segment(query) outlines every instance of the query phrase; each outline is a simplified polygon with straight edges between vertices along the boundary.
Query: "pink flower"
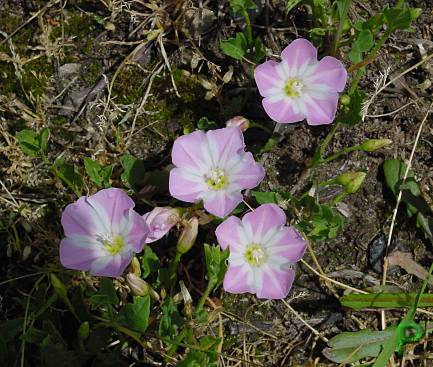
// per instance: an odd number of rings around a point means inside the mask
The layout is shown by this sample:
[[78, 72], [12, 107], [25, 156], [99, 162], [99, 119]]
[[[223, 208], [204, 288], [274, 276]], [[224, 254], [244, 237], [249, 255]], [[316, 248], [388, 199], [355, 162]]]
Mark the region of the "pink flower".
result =
[[204, 208], [210, 213], [220, 217], [228, 215], [243, 199], [241, 190], [253, 188], [261, 182], [265, 173], [263, 167], [254, 161], [252, 154], [244, 151], [244, 140], [241, 130], [235, 126], [205, 132], [197, 131], [177, 138], [174, 143], [172, 153], [172, 160], [175, 167], [170, 171], [169, 186], [170, 194], [177, 199], [187, 202], [196, 202], [203, 200]]
[[133, 254], [142, 251], [149, 229], [142, 217], [133, 210], [134, 203], [123, 190], [115, 188], [111, 188], [98, 191], [95, 195], [81, 197], [74, 203], [68, 205], [63, 212], [61, 221], [66, 237], [60, 243], [60, 260], [63, 266], [76, 270], [89, 271], [93, 275], [116, 277], [122, 273], [131, 261]]
[[260, 298], [271, 299], [284, 299], [288, 294], [295, 276], [293, 264], [302, 258], [306, 248], [306, 242], [294, 227], [287, 227], [285, 213], [276, 204], [266, 204], [260, 206], [252, 212], [245, 214], [242, 220], [234, 216], [230, 217], [217, 227], [216, 234], [218, 241], [222, 249], [229, 247], [230, 251], [228, 262], [229, 266], [225, 276], [223, 286], [226, 291], [232, 293], [243, 293], [247, 292], [255, 294]]
[[266, 113], [275, 121], [281, 123], [292, 123], [300, 121], [306, 118], [309, 125], [331, 124], [335, 117], [339, 97], [338, 92], [342, 92], [346, 83], [347, 73], [342, 63], [334, 57], [326, 56], [318, 62], [317, 57], [317, 49], [308, 41], [304, 39], [297, 39], [288, 45], [281, 54], [282, 62], [268, 61], [256, 67], [254, 73], [256, 83], [260, 93], [264, 98], [262, 102]]
[[180, 219], [178, 210], [170, 207], [155, 207], [152, 211], [147, 213], [143, 215], [143, 218], [149, 227], [150, 231], [149, 235], [146, 239], [146, 243], [151, 243], [156, 241], [163, 237]]

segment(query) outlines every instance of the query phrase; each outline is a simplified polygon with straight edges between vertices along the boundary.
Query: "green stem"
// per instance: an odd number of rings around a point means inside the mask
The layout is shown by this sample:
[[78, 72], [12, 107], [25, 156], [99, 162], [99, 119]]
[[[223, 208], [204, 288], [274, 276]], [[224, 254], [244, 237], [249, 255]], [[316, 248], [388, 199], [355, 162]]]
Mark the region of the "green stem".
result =
[[247, 37], [248, 45], [251, 46], [253, 40], [251, 23], [250, 20], [248, 13], [246, 9], [242, 9], [242, 14], [245, 20], [247, 33]]
[[346, 21], [348, 11], [350, 7], [352, 0], [346, 0], [344, 3], [341, 16], [339, 20], [339, 22], [337, 30], [333, 41], [333, 45], [331, 53], [334, 57], [337, 53], [338, 47], [342, 33], [344, 25], [345, 19]]
[[182, 255], [183, 254], [178, 251], [177, 250], [175, 257], [170, 264], [169, 269], [169, 275], [170, 283], [171, 288], [173, 288], [176, 282], [177, 276], [177, 271], [178, 265], [180, 261]]
[[308, 168], [314, 168], [318, 166], [318, 165], [322, 163], [322, 160], [323, 154], [332, 139], [336, 132], [340, 124], [337, 119], [337, 121], [335, 121], [327, 135], [324, 139], [320, 144], [314, 155], [314, 157], [311, 162], [312, 163], [308, 164]]
[[330, 162], [340, 157], [340, 156], [348, 154], [354, 151], [356, 151], [360, 150], [360, 145], [356, 145], [358, 146], [354, 146], [346, 148], [345, 148], [335, 153], [334, 153], [327, 157], [321, 160], [318, 164], [321, 164]]
[[211, 279], [209, 281], [206, 289], [202, 295], [196, 307], [196, 312], [197, 312], [201, 311], [204, 305], [206, 300], [209, 296], [209, 295], [215, 286], [215, 282]]
[[264, 131], [270, 135], [272, 136], [273, 132], [273, 131], [262, 125], [251, 120], [250, 121], [250, 128], [256, 128], [260, 129]]
[[332, 205], [335, 205], [345, 199], [348, 195], [348, 193], [344, 191], [336, 195], [332, 200]]
[[418, 292], [417, 297], [414, 305], [408, 312], [409, 319], [412, 320], [420, 301], [421, 295], [424, 294], [426, 288], [432, 274], [433, 270], [433, 261], [432, 264], [430, 266], [429, 271], [427, 276], [424, 280], [421, 288], [419, 294]]

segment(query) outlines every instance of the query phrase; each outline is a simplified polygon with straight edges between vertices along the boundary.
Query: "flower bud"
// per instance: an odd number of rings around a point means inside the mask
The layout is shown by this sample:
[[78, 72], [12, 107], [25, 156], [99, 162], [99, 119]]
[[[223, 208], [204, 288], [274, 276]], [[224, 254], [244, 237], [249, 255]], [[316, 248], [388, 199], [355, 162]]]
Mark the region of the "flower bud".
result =
[[149, 287], [148, 283], [138, 276], [132, 273], [128, 273], [126, 277], [127, 281], [128, 284], [133, 294], [137, 296], [144, 296], [148, 294], [149, 294]]
[[184, 224], [183, 230], [178, 240], [177, 247], [178, 252], [183, 254], [190, 250], [194, 244], [197, 236], [198, 230], [199, 221], [196, 217], [192, 217], [191, 219]]
[[197, 210], [193, 213], [197, 216], [199, 223], [199, 225], [204, 225], [208, 224], [214, 220], [216, 218], [212, 215], [208, 214], [203, 210]]
[[85, 340], [88, 338], [90, 331], [89, 321], [84, 321], [80, 326], [77, 332], [77, 335], [80, 340]]
[[345, 94], [340, 97], [340, 101], [341, 105], [346, 106], [348, 106], [349, 105], [351, 101], [351, 97], [349, 95]]
[[226, 121], [226, 127], [233, 127], [235, 126], [240, 128], [242, 132], [244, 132], [250, 127], [250, 123], [249, 120], [242, 116], [236, 116]]
[[141, 274], [141, 269], [140, 264], [138, 259], [134, 256], [132, 259], [130, 266], [130, 272], [134, 274], [139, 277]]
[[145, 242], [148, 243], [154, 242], [158, 240], [164, 236], [173, 226], [177, 224], [180, 219], [180, 214], [178, 209], [169, 207], [155, 207], [152, 211], [147, 213], [143, 215], [143, 218], [148, 226], [149, 226], [150, 232]]
[[391, 144], [392, 144], [392, 140], [388, 139], [366, 139], [360, 146], [360, 150], [368, 152], [372, 152], [376, 150], [380, 149]]
[[354, 193], [358, 191], [364, 179], [365, 179], [366, 173], [362, 172], [347, 172], [338, 176], [335, 180], [336, 183], [342, 185], [347, 193], [352, 194], [350, 193]]

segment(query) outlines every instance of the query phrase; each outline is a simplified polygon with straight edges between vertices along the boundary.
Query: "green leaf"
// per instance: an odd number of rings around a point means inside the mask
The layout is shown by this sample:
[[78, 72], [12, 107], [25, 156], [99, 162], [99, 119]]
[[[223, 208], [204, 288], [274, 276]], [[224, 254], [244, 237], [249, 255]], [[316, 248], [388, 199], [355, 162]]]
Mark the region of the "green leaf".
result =
[[98, 185], [101, 185], [102, 181], [100, 175], [101, 167], [97, 161], [91, 159], [91, 158], [86, 157], [82, 160], [84, 160], [84, 164], [86, 172], [91, 180]]
[[0, 339], [6, 343], [12, 341], [17, 335], [21, 333], [23, 326], [23, 318], [16, 318], [18, 319], [14, 319], [3, 321], [0, 325]]
[[352, 126], [362, 122], [362, 114], [361, 116], [362, 105], [365, 98], [365, 92], [361, 91], [362, 90], [356, 89], [350, 96], [350, 101], [348, 105], [342, 106], [341, 105], [340, 112], [337, 117], [338, 121], [345, 125]]
[[38, 156], [42, 154], [46, 150], [50, 134], [50, 130], [48, 128], [44, 128], [38, 133], [29, 129], [25, 129], [20, 131], [16, 134], [16, 138], [23, 152], [31, 156]]
[[[418, 204], [416, 198], [421, 196], [421, 192], [418, 184], [415, 179], [415, 176], [412, 170], [409, 170], [404, 187], [402, 187], [402, 183], [407, 167], [405, 163], [396, 159], [389, 159], [384, 162], [383, 167], [386, 184], [397, 198], [398, 193], [403, 189], [402, 200], [407, 205], [408, 215], [412, 215], [418, 212], [417, 206]], [[429, 210], [427, 205], [423, 205], [421, 211]]]
[[374, 38], [372, 32], [368, 29], [362, 29], [357, 36], [356, 40], [352, 43], [352, 48], [348, 55], [350, 60], [354, 63], [358, 63], [362, 61], [363, 57], [363, 53], [369, 51], [374, 45]]
[[126, 304], [120, 311], [117, 317], [117, 321], [121, 324], [135, 331], [143, 333], [147, 329], [148, 325], [150, 310], [150, 297], [151, 296], [147, 295], [143, 297], [134, 297], [134, 300], [132, 304]]
[[302, 0], [288, 0], [286, 6], [286, 12], [288, 13], [293, 9], [300, 3], [301, 3]]
[[110, 180], [112, 173], [113, 169], [113, 165], [108, 165], [110, 166], [103, 167], [100, 172], [100, 176], [102, 181], [102, 186], [106, 188], [109, 187], [110, 187]]
[[256, 200], [259, 205], [260, 203], [260, 205], [269, 203], [278, 204], [277, 195], [277, 193], [275, 192], [268, 192], [252, 191], [252, 194]]
[[110, 178], [112, 173], [113, 166], [111, 165], [102, 168], [98, 162], [87, 157], [84, 157], [84, 164], [86, 172], [91, 180], [99, 186], [108, 187]]
[[304, 213], [304, 218], [298, 225], [302, 232], [311, 238], [317, 241], [335, 238], [339, 230], [343, 228], [344, 224], [344, 220], [342, 216], [331, 207], [329, 205], [317, 203], [313, 197], [309, 196], [305, 196], [299, 201], [293, 200], [293, 204], [301, 211]]
[[27, 129], [20, 131], [16, 134], [16, 138], [23, 152], [28, 155], [33, 156], [38, 156], [40, 152], [40, 143], [39, 134], [31, 130]]
[[245, 56], [247, 48], [247, 42], [246, 38], [244, 34], [240, 32], [236, 34], [236, 38], [230, 38], [226, 40], [221, 40], [220, 47], [223, 53], [235, 59], [240, 60]]
[[390, 359], [396, 348], [397, 344], [397, 334], [394, 332], [383, 345], [383, 348], [380, 354], [374, 364], [373, 367], [387, 367], [389, 359]]
[[255, 38], [254, 40], [253, 47], [254, 60], [257, 64], [258, 63], [266, 56], [266, 49], [263, 43], [260, 38]]
[[376, 331], [364, 330], [356, 332], [344, 332], [330, 339], [328, 343], [329, 347], [323, 350], [323, 354], [329, 359], [335, 363], [352, 363], [366, 357], [373, 357], [378, 356], [384, 345], [391, 339], [395, 339], [396, 331], [396, 326], [392, 326], [382, 331]]
[[391, 190], [396, 197], [397, 197], [401, 189], [402, 193], [401, 200], [405, 203], [408, 216], [416, 215], [416, 225], [424, 230], [425, 235], [433, 242], [433, 220], [430, 206], [429, 205], [424, 198], [412, 170], [409, 170], [407, 177], [403, 186], [403, 180], [407, 167], [405, 163], [396, 159], [389, 159], [384, 162], [383, 167], [386, 184]]
[[143, 162], [131, 155], [122, 155], [120, 159], [124, 170], [121, 176], [122, 181], [130, 188], [135, 189], [138, 183], [143, 180], [145, 172]]
[[179, 367], [200, 367], [207, 366], [211, 367], [215, 366], [216, 367], [216, 362], [212, 363], [211, 362], [209, 357], [208, 354], [201, 351], [196, 350], [192, 349], [187, 354], [183, 360], [176, 365]]
[[[416, 301], [417, 293], [374, 293], [370, 294], [352, 294], [341, 297], [340, 302], [342, 306], [357, 310], [365, 308], [408, 308]], [[419, 307], [433, 307], [433, 294], [423, 294], [420, 296]]]
[[218, 358], [217, 349], [220, 339], [209, 336], [205, 336], [200, 340], [199, 345], [200, 350], [191, 349], [185, 357], [181, 362], [176, 365], [179, 367], [204, 367], [202, 366], [211, 367], [216, 367]]
[[213, 284], [213, 288], [217, 287], [223, 280], [227, 267], [226, 261], [229, 255], [229, 250], [222, 251], [219, 246], [212, 246], [204, 243], [205, 257], [207, 269], [207, 277], [209, 282]]
[[55, 170], [57, 175], [68, 187], [74, 191], [77, 196], [81, 196], [82, 189], [83, 185], [83, 181], [81, 176], [79, 173], [78, 168], [73, 164], [66, 163], [66, 162], [63, 158], [59, 157], [54, 162], [53, 166]]
[[159, 325], [158, 332], [160, 337], [166, 337], [170, 339], [174, 339], [185, 322], [178, 310], [176, 305], [171, 297], [167, 297], [161, 306], [162, 316]]
[[157, 272], [160, 267], [161, 266], [160, 261], [157, 255], [153, 251], [150, 246], [145, 246], [144, 249], [144, 253], [142, 259], [142, 277], [143, 279], [147, 278], [147, 276], [153, 272]]
[[90, 297], [90, 301], [93, 309], [97, 307], [102, 306], [116, 304], [119, 302], [112, 280], [109, 278], [102, 278], [98, 292]]
[[209, 119], [205, 117], [201, 117], [197, 122], [197, 128], [201, 130], [205, 130], [205, 131], [216, 128], [218, 127], [216, 123], [214, 121], [210, 121]]
[[280, 137], [276, 134], [274, 134], [268, 139], [264, 146], [260, 149], [259, 153], [261, 154], [271, 151], [278, 143]]
[[389, 28], [393, 31], [398, 29], [403, 30], [410, 30], [410, 27], [413, 21], [417, 19], [423, 10], [419, 8], [412, 8], [407, 5], [404, 1], [400, 1], [396, 6], [391, 8], [388, 6], [384, 9], [383, 13], [384, 19]]
[[40, 151], [42, 152], [46, 151], [48, 145], [48, 141], [50, 136], [50, 132], [49, 128], [46, 127], [41, 130], [39, 134], [39, 143]]
[[347, 8], [350, 6], [351, 2], [351, 0], [338, 0], [336, 1], [337, 7], [337, 9], [340, 21], [343, 17], [343, 13], [344, 15], [347, 11], [346, 7]]
[[230, 6], [230, 7], [234, 12], [241, 13], [244, 11], [246, 11], [249, 9], [255, 9], [256, 7], [255, 2], [254, 4], [253, 0], [229, 0]]

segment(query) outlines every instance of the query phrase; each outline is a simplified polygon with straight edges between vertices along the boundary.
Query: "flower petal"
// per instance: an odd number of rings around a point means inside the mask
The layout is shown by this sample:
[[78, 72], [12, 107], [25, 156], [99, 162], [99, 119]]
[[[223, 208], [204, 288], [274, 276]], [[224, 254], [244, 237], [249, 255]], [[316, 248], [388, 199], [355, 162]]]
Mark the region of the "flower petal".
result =
[[231, 293], [237, 294], [249, 292], [250, 293], [255, 293], [255, 289], [250, 285], [252, 275], [250, 269], [247, 265], [239, 266], [229, 265], [227, 271], [224, 278], [223, 285], [224, 290]]
[[275, 204], [264, 204], [255, 209], [255, 210], [244, 215], [242, 222], [244, 226], [248, 226], [252, 229], [254, 240], [260, 243], [269, 231], [276, 232], [274, 231], [280, 230], [281, 226], [285, 225], [287, 220], [284, 211]]
[[205, 187], [204, 178], [193, 174], [186, 170], [182, 168], [174, 168], [170, 171], [169, 180], [169, 191], [172, 196], [180, 200], [188, 202], [195, 202], [201, 199], [203, 192], [208, 189]]
[[300, 38], [302, 39], [297, 39], [292, 42], [282, 51], [281, 56], [284, 61], [288, 64], [291, 69], [298, 69], [304, 66], [308, 63], [317, 62], [317, 50], [308, 40]]
[[336, 113], [338, 101], [338, 97], [337, 93], [330, 93], [325, 99], [319, 99], [310, 97], [305, 99], [305, 102], [307, 106], [307, 123], [310, 125], [316, 125], [329, 124], [333, 122]]
[[149, 234], [146, 239], [145, 243], [151, 243], [156, 241], [163, 237], [179, 220], [179, 214], [177, 210], [169, 207], [155, 207], [152, 211], [147, 213], [143, 215], [143, 219], [149, 227]]
[[347, 78], [347, 72], [343, 64], [339, 60], [331, 56], [327, 56], [320, 60], [320, 61], [312, 74], [307, 79], [305, 82], [309, 85], [312, 84], [324, 84], [331, 90], [339, 92], [343, 91], [346, 84]]
[[278, 72], [278, 67], [279, 63], [272, 61], [267, 61], [257, 66], [254, 71], [254, 76], [259, 92], [263, 97], [267, 97], [271, 95], [274, 88], [282, 87], [284, 85], [284, 81]]
[[174, 142], [172, 150], [172, 161], [175, 166], [188, 169], [189, 171], [201, 174], [205, 173], [212, 164], [212, 158], [209, 151], [207, 137], [203, 131], [198, 130], [189, 134], [178, 137]]
[[125, 238], [125, 242], [128, 244], [128, 248], [134, 252], [138, 253], [142, 251], [145, 243], [146, 243], [146, 239], [150, 232], [149, 228], [142, 216], [141, 217], [138, 213], [131, 209], [128, 218], [128, 222], [131, 223], [128, 232], [124, 234]]
[[275, 100], [270, 98], [263, 98], [262, 104], [266, 112], [271, 119], [279, 123], [293, 123], [301, 121], [305, 118], [304, 114], [300, 112], [295, 112], [294, 107], [294, 103], [287, 98], [283, 98], [279, 100]]
[[69, 204], [62, 213], [61, 222], [66, 236], [85, 235], [90, 236], [94, 236], [98, 234], [105, 234], [110, 228], [107, 216], [103, 213], [104, 217], [99, 216], [97, 215], [88, 201], [88, 197], [82, 196], [76, 202]]
[[243, 151], [245, 146], [242, 131], [237, 127], [227, 127], [221, 129], [211, 130], [206, 133], [209, 145], [210, 150], [216, 158], [215, 157], [215, 161], [216, 166], [222, 169], [225, 168], [226, 163], [229, 159]]
[[243, 231], [242, 226], [240, 219], [232, 215], [223, 222], [219, 224], [215, 231], [216, 236], [220, 246], [224, 251], [228, 247], [237, 246], [243, 242], [239, 236], [240, 231]]
[[257, 297], [267, 299], [284, 299], [288, 294], [291, 288], [295, 275], [295, 271], [291, 269], [283, 272], [268, 267], [262, 271], [262, 278], [263, 286], [257, 292]]
[[264, 179], [265, 173], [263, 166], [255, 161], [252, 154], [249, 152], [244, 153], [235, 164], [233, 168], [229, 169], [229, 181], [234, 183], [243, 189], [250, 189], [258, 186], [260, 182]]
[[60, 254], [60, 261], [63, 266], [70, 269], [85, 271], [89, 270], [93, 261], [99, 257], [105, 255], [105, 252], [99, 244], [92, 239], [94, 238], [83, 236], [66, 237], [61, 241], [59, 250]]
[[242, 194], [239, 192], [234, 192], [230, 194], [223, 190], [219, 190], [211, 193], [204, 197], [203, 200], [204, 208], [210, 213], [219, 217], [224, 217], [231, 213], [236, 207], [236, 206], [242, 202], [243, 198]]
[[122, 255], [118, 254], [113, 256], [109, 255], [101, 257], [96, 260], [91, 264], [90, 273], [95, 276], [117, 277], [121, 275], [131, 261], [132, 257], [132, 254], [128, 254]]
[[89, 204], [93, 209], [96, 216], [102, 221], [106, 221], [107, 217], [110, 224], [110, 232], [119, 232], [119, 227], [123, 220], [128, 214], [129, 210], [133, 208], [135, 205], [134, 201], [122, 190], [117, 188], [110, 188], [108, 189], [104, 189], [99, 191], [93, 195], [89, 196], [87, 200]]
[[303, 256], [306, 250], [307, 246], [306, 240], [299, 234], [294, 227], [284, 227], [279, 230], [278, 235], [273, 237], [265, 246], [270, 257], [270, 261], [272, 264], [272, 257], [281, 258], [285, 260], [290, 263], [294, 263], [300, 260]]

